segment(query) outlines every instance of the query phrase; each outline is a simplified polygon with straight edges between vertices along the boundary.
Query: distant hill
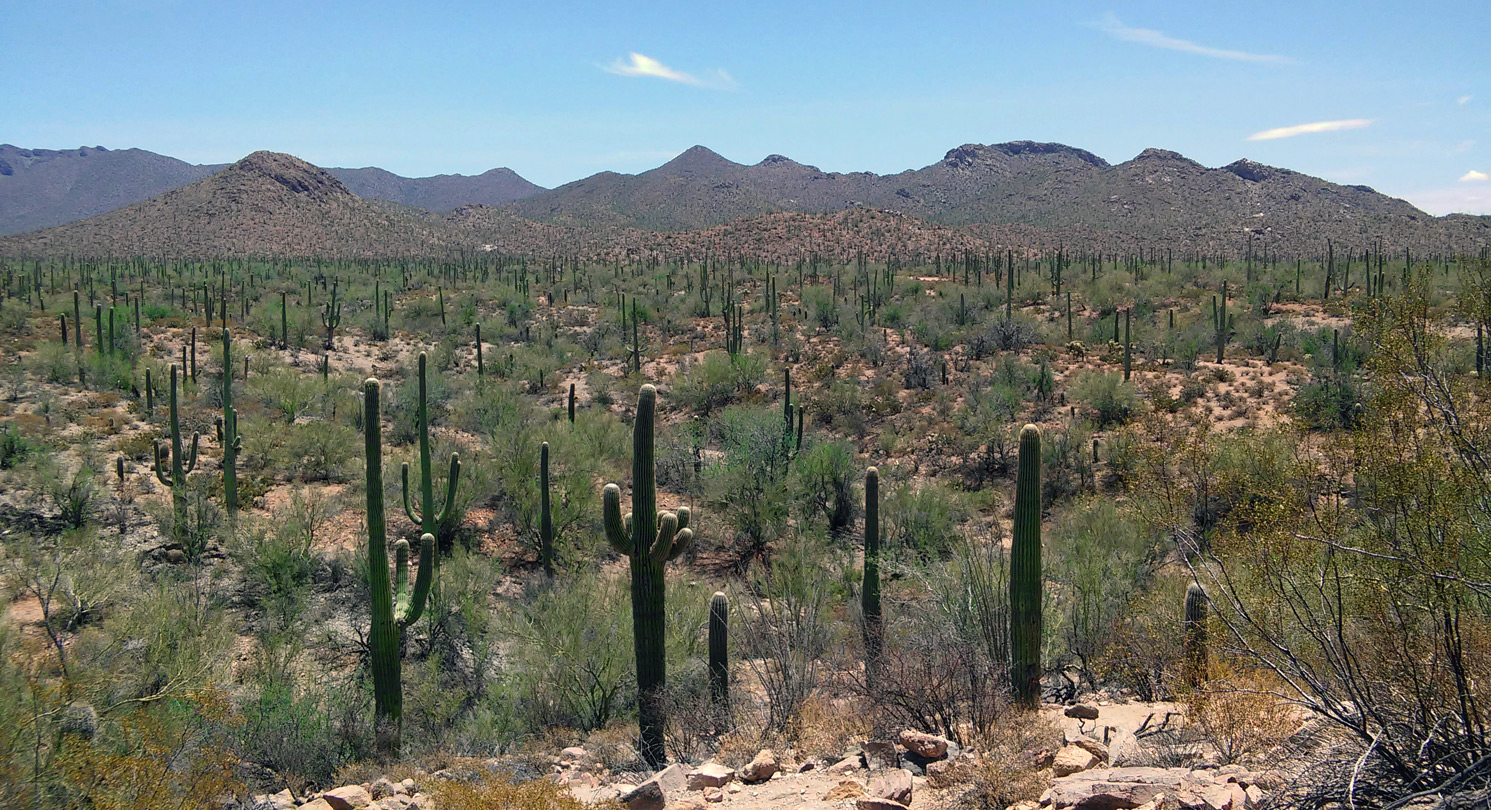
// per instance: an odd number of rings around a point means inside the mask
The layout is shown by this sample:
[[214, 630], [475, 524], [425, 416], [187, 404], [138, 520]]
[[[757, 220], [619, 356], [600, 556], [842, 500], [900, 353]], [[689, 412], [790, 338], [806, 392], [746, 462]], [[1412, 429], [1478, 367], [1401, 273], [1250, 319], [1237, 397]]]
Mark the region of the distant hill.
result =
[[299, 256], [364, 257], [431, 253], [464, 243], [466, 239], [435, 215], [359, 197], [328, 172], [289, 155], [261, 151], [250, 155], [214, 175], [156, 197], [82, 221], [0, 240], [0, 253], [138, 256]]
[[1437, 219], [1400, 200], [1361, 186], [1338, 185], [1300, 173], [1242, 160], [1221, 168], [1207, 168], [1174, 152], [1150, 148], [1131, 160], [1114, 166], [1090, 152], [1060, 144], [1021, 141], [992, 145], [965, 145], [949, 151], [939, 163], [891, 175], [825, 172], [775, 154], [751, 166], [734, 163], [698, 145], [658, 168], [635, 175], [601, 173], [510, 204], [512, 212], [539, 221], [578, 227], [628, 227], [686, 231], [780, 211], [823, 213], [865, 207], [903, 213], [938, 224], [976, 227], [1024, 225], [1043, 230], [1053, 242], [1068, 241], [1126, 249], [1157, 245], [1233, 251], [1252, 234], [1259, 244], [1292, 252], [1332, 240], [1361, 248], [1381, 237], [1385, 247], [1440, 250], [1487, 243], [1491, 218], [1473, 217], [1459, 223]]
[[475, 204], [493, 206], [514, 202], [544, 191], [543, 187], [533, 184], [507, 168], [497, 168], [475, 176], [455, 174], [416, 178], [403, 177], [379, 168], [329, 168], [328, 172], [339, 179], [353, 193], [364, 198], [385, 200], [444, 214], [462, 206]]
[[196, 165], [140, 149], [109, 150], [102, 147], [85, 147], [69, 150], [25, 149], [7, 144], [0, 146], [0, 235], [15, 234], [82, 219], [140, 201], [204, 178], [224, 167]]
[[[17, 234], [83, 219], [147, 199], [204, 178], [224, 169], [228, 164], [197, 165], [141, 149], [109, 150], [99, 146], [67, 150], [27, 149], [0, 144], [0, 236]], [[356, 195], [442, 213], [470, 204], [499, 205], [519, 200], [545, 190], [506, 168], [496, 168], [476, 176], [450, 175], [416, 178], [403, 177], [378, 168], [327, 169]]]

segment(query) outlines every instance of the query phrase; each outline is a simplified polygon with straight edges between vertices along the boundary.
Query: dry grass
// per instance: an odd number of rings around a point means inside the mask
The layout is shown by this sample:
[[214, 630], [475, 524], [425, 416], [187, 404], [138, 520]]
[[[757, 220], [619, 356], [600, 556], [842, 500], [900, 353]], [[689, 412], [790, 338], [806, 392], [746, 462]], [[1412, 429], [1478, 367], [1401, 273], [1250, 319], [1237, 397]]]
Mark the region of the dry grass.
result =
[[488, 810], [492, 808], [504, 808], [508, 810], [584, 810], [589, 807], [598, 810], [618, 810], [622, 806], [613, 801], [590, 804], [578, 800], [568, 793], [566, 789], [546, 779], [514, 784], [487, 776], [480, 782], [442, 782], [435, 785], [432, 791], [435, 805], [443, 810]]
[[1215, 748], [1225, 764], [1272, 750], [1297, 730], [1300, 724], [1296, 710], [1277, 696], [1277, 684], [1263, 674], [1255, 671], [1228, 672], [1224, 670], [1205, 685], [1192, 691], [1187, 701], [1189, 722], [1204, 742]]
[[1032, 712], [1015, 712], [1004, 716], [980, 741], [977, 758], [971, 765], [958, 768], [938, 780], [949, 785], [965, 782], [969, 787], [949, 806], [959, 808], [1005, 808], [1021, 800], [1038, 798], [1050, 785], [1052, 775], [1046, 764], [1049, 755], [1059, 749], [1062, 739], [1060, 729], [1051, 719]]

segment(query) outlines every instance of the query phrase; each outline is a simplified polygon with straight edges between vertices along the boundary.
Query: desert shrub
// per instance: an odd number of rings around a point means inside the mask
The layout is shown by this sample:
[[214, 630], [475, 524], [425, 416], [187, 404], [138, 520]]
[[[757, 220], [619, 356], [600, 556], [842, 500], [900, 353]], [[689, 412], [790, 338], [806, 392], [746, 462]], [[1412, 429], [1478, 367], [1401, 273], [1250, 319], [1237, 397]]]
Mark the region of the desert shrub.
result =
[[271, 769], [290, 783], [295, 792], [303, 794], [311, 787], [330, 788], [337, 769], [362, 752], [343, 732], [338, 720], [345, 715], [345, 708], [333, 704], [344, 695], [344, 689], [326, 687], [320, 684], [307, 688], [299, 688], [283, 681], [273, 681], [264, 685], [240, 708], [244, 723], [236, 732], [236, 748], [242, 758]]
[[484, 810], [488, 808], [499, 807], [519, 810], [620, 810], [621, 805], [611, 801], [591, 805], [575, 799], [567, 788], [545, 778], [515, 784], [487, 773], [477, 782], [454, 780], [438, 781], [431, 792], [438, 807], [450, 810]]
[[262, 608], [278, 629], [288, 629], [304, 607], [306, 591], [316, 564], [312, 549], [317, 534], [332, 515], [331, 505], [323, 498], [303, 488], [292, 493], [290, 505], [267, 524], [246, 529], [240, 536], [234, 554], [243, 570], [245, 598], [250, 604]]
[[1150, 546], [1142, 527], [1126, 515], [1112, 500], [1093, 498], [1073, 504], [1058, 515], [1048, 542], [1050, 579], [1056, 584], [1048, 609], [1052, 627], [1049, 636], [1060, 652], [1049, 660], [1072, 662], [1088, 677], [1111, 636], [1112, 629], [1133, 594], [1145, 578]]
[[1117, 612], [1109, 641], [1093, 665], [1097, 678], [1132, 690], [1143, 701], [1167, 700], [1183, 691], [1181, 677], [1184, 596], [1189, 579], [1171, 572], [1152, 581], [1147, 589], [1133, 594], [1126, 605]]
[[854, 484], [857, 474], [854, 449], [849, 444], [839, 441], [814, 443], [799, 453], [792, 470], [795, 491], [806, 517], [825, 519], [829, 533], [838, 534], [848, 529], [855, 515]]
[[1138, 392], [1130, 383], [1124, 382], [1119, 373], [1089, 372], [1078, 377], [1071, 386], [1072, 398], [1084, 408], [1095, 421], [1099, 429], [1125, 423], [1135, 415], [1140, 402]]
[[977, 358], [994, 350], [1012, 352], [1020, 352], [1039, 341], [1039, 335], [1035, 325], [1021, 317], [1011, 318], [998, 317], [989, 321], [982, 331], [970, 340]]
[[0, 470], [12, 469], [30, 453], [31, 446], [14, 425], [0, 426]]
[[902, 373], [903, 388], [925, 390], [930, 388], [938, 381], [940, 373], [940, 366], [936, 357], [929, 351], [917, 346], [912, 346], [909, 351], [906, 365]]
[[27, 367], [31, 374], [50, 383], [65, 384], [76, 381], [78, 365], [71, 348], [60, 343], [47, 343], [39, 346], [27, 359]]
[[707, 414], [732, 402], [743, 392], [753, 389], [763, 381], [765, 374], [765, 360], [761, 356], [744, 353], [733, 357], [722, 351], [712, 351], [679, 374], [672, 392], [679, 402], [701, 414]]
[[960, 810], [982, 808], [1009, 807], [1022, 801], [1038, 798], [1050, 784], [1049, 772], [1040, 759], [1040, 752], [1059, 749], [1062, 737], [1059, 727], [1047, 717], [1035, 713], [1016, 711], [1003, 716], [977, 740], [978, 757], [962, 775], [969, 777], [961, 794], [954, 799], [951, 807]]
[[716, 427], [719, 433], [722, 457], [709, 471], [712, 500], [720, 509], [726, 525], [731, 527], [742, 559], [749, 559], [764, 554], [768, 542], [780, 535], [786, 522], [791, 501], [783, 484], [788, 474], [790, 446], [785, 432], [781, 412], [774, 408], [751, 408], [744, 406], [732, 406], [724, 411]]
[[794, 737], [802, 708], [816, 692], [829, 643], [830, 591], [823, 573], [827, 562], [823, 550], [804, 538], [794, 537], [780, 549], [769, 566], [759, 562], [752, 568], [741, 608], [733, 613], [741, 632], [733, 633], [747, 665], [766, 693], [765, 727], [772, 732]]
[[1294, 413], [1309, 427], [1320, 430], [1349, 429], [1356, 425], [1361, 416], [1360, 410], [1363, 402], [1360, 384], [1350, 374], [1324, 372], [1318, 374], [1296, 392], [1293, 402]]
[[[418, 417], [419, 397], [419, 387], [417, 373], [411, 369], [407, 369], [391, 396], [385, 400], [391, 424], [384, 438], [385, 444], [406, 445], [417, 443], [419, 435]], [[427, 368], [426, 387], [426, 410], [431, 426], [440, 424], [451, 398], [451, 390], [447, 377], [436, 370]]]
[[1200, 739], [1216, 752], [1223, 764], [1231, 764], [1267, 753], [1285, 741], [1299, 727], [1298, 710], [1279, 696], [1282, 684], [1269, 673], [1254, 671], [1232, 671], [1224, 664], [1213, 664], [1213, 679], [1191, 692], [1186, 701], [1188, 724]]
[[278, 453], [285, 463], [284, 469], [292, 471], [295, 477], [305, 482], [334, 482], [346, 480], [346, 470], [353, 460], [362, 454], [357, 431], [333, 421], [317, 419], [290, 426]]
[[970, 512], [964, 497], [946, 484], [933, 481], [920, 486], [904, 483], [892, 488], [881, 511], [886, 549], [901, 559], [927, 561], [944, 558], [957, 546], [962, 525], [970, 518]]
[[97, 490], [94, 482], [95, 474], [91, 467], [85, 463], [80, 463], [70, 471], [65, 470], [61, 464], [51, 457], [42, 457], [35, 466], [35, 487], [42, 492], [57, 511], [61, 520], [70, 528], [77, 529], [86, 525], [92, 514]]
[[264, 373], [251, 375], [245, 386], [248, 395], [257, 399], [267, 407], [275, 409], [286, 422], [292, 422], [309, 413], [319, 398], [321, 388], [319, 380], [314, 376], [289, 367], [277, 366]]

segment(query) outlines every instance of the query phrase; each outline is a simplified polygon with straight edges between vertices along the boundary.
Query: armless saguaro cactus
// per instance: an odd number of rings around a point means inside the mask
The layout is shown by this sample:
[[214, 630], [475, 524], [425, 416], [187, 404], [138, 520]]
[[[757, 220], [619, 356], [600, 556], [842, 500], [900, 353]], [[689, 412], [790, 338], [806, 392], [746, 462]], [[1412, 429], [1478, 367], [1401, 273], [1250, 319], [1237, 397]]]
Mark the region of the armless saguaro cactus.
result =
[[[168, 448], [157, 444], [154, 454], [154, 470], [158, 480], [172, 491], [173, 517], [172, 532], [176, 541], [182, 540], [185, 532], [187, 507], [185, 496], [186, 477], [195, 469], [198, 458], [199, 434], [193, 432], [189, 455], [184, 457], [178, 406], [178, 369], [174, 364], [171, 368], [169, 406], [170, 444]], [[169, 478], [164, 472], [161, 464], [162, 456], [169, 456], [170, 472]]]
[[238, 496], [236, 470], [237, 455], [242, 446], [242, 438], [237, 429], [237, 412], [233, 405], [232, 382], [231, 339], [229, 330], [225, 327], [222, 331], [223, 351], [222, 404], [223, 412], [218, 427], [218, 437], [223, 449], [222, 471], [224, 488], [224, 507], [231, 520], [238, 510]]
[[642, 755], [655, 768], [666, 762], [663, 709], [660, 699], [666, 680], [664, 639], [665, 635], [665, 564], [680, 555], [694, 539], [687, 506], [673, 512], [659, 512], [656, 507], [654, 452], [655, 387], [647, 383], [640, 388], [634, 428], [633, 449], [632, 513], [622, 517], [619, 486], [608, 483], [603, 492], [603, 517], [607, 537], [614, 549], [630, 558], [634, 640], [638, 688], [638, 708]]
[[375, 744], [380, 757], [389, 760], [397, 758], [401, 742], [402, 712], [402, 694], [400, 674], [400, 637], [404, 629], [416, 622], [423, 613], [434, 574], [434, 539], [428, 532], [421, 537], [418, 569], [412, 591], [408, 581], [409, 543], [401, 538], [395, 545], [395, 577], [391, 587], [389, 580], [383, 495], [380, 390], [379, 381], [370, 378], [364, 384], [364, 421], [366, 472], [366, 519], [368, 535], [369, 582], [371, 594], [371, 624], [369, 638], [375, 698]]
[[711, 698], [717, 726], [723, 726], [729, 717], [729, 678], [728, 645], [729, 605], [727, 594], [716, 591], [710, 602], [708, 626], [708, 669]]
[[443, 507], [437, 511], [434, 500], [427, 398], [427, 356], [422, 351], [418, 357], [418, 376], [419, 396], [417, 413], [420, 453], [420, 490], [421, 500], [419, 509], [413, 508], [410, 500], [409, 465], [404, 463], [401, 469], [404, 511], [410, 521], [419, 525], [423, 533], [447, 541], [450, 534], [446, 523], [453, 516], [452, 505], [455, 500], [460, 471], [460, 461], [457, 453], [452, 453], [449, 464], [446, 494]]
[[866, 681], [872, 692], [875, 688], [879, 669], [883, 639], [883, 615], [881, 611], [879, 566], [880, 558], [878, 507], [878, 468], [869, 466], [865, 475], [865, 540], [863, 580], [861, 594], [864, 637]]
[[1187, 590], [1184, 606], [1184, 629], [1183, 650], [1184, 674], [1187, 684], [1193, 688], [1198, 687], [1208, 679], [1209, 666], [1207, 635], [1208, 598], [1204, 588], [1198, 583], [1192, 582]]
[[549, 444], [545, 442], [541, 444], [540, 463], [540, 559], [546, 573], [552, 577], [554, 571], [554, 532], [550, 501]]
[[1035, 425], [1027, 424], [1020, 433], [1010, 581], [1011, 685], [1018, 704], [1033, 709], [1040, 700], [1042, 615], [1041, 533], [1041, 478], [1040, 431]]

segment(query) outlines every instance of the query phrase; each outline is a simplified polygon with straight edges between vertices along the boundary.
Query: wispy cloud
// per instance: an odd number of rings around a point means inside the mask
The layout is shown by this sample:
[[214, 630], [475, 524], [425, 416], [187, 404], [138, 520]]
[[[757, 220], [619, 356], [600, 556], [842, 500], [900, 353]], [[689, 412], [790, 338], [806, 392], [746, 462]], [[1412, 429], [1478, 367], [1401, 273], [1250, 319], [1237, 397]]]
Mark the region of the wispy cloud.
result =
[[1375, 119], [1348, 119], [1342, 120], [1313, 122], [1264, 130], [1248, 136], [1247, 141], [1261, 141], [1292, 137], [1305, 134], [1311, 134], [1363, 128], [1372, 124]]
[[1473, 100], [1474, 96], [1470, 94], [1464, 94], [1466, 95], [1459, 96], [1456, 101], [1457, 105], [1462, 106], [1466, 105]]
[[631, 52], [626, 59], [617, 59], [609, 65], [601, 66], [604, 71], [617, 75], [631, 77], [650, 77], [709, 89], [732, 90], [737, 89], [737, 84], [729, 74], [722, 70], [713, 70], [703, 77], [671, 68], [657, 60], [639, 53]]
[[1471, 170], [1459, 178], [1459, 182], [1465, 183], [1468, 182], [1482, 182], [1491, 181], [1491, 174], [1475, 170]]
[[1211, 47], [1187, 40], [1176, 38], [1157, 30], [1131, 27], [1124, 24], [1111, 12], [1106, 14], [1096, 27], [1110, 36], [1123, 41], [1219, 59], [1268, 64], [1294, 64], [1295, 60], [1281, 55], [1255, 53]]

